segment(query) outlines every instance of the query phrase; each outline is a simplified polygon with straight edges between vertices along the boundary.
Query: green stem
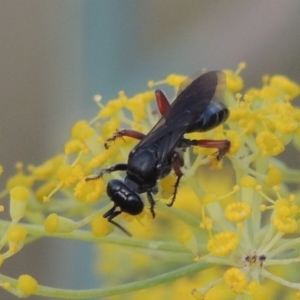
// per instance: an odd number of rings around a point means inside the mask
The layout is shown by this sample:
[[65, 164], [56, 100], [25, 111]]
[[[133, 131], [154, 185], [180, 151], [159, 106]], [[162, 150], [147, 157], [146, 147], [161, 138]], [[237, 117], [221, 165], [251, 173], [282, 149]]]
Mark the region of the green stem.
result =
[[[34, 225], [18, 223], [25, 227], [31, 235], [42, 237], [52, 237], [84, 241], [100, 243], [107, 244], [113, 244], [117, 245], [150, 250], [166, 251], [185, 254], [190, 253], [185, 247], [177, 243], [167, 242], [163, 241], [145, 240], [141, 239], [116, 236], [95, 237], [92, 233], [85, 230], [76, 230], [70, 233], [47, 233], [42, 225]], [[8, 228], [11, 222], [2, 220], [0, 222], [0, 226], [1, 230], [4, 227]]]
[[[100, 289], [73, 290], [67, 289], [60, 289], [43, 286], [39, 286], [37, 291], [35, 295], [38, 295], [48, 297], [52, 297], [58, 299], [83, 299], [104, 297], [121, 294], [132, 292], [155, 286], [166, 283], [172, 282], [180, 278], [189, 276], [196, 273], [208, 268], [212, 265], [204, 262], [197, 262], [176, 270], [144, 280], [134, 282], [125, 284], [119, 286]], [[0, 280], [3, 282], [9, 282], [12, 286], [16, 286], [17, 280], [0, 274]]]

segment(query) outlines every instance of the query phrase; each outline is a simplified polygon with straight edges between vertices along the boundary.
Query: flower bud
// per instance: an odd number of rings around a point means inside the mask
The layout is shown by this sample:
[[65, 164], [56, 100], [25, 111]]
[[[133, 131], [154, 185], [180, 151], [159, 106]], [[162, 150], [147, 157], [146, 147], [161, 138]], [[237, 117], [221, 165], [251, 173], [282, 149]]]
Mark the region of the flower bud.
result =
[[38, 287], [38, 283], [37, 282], [32, 276], [24, 274], [19, 277], [17, 283], [17, 287], [22, 293], [24, 297], [27, 297], [35, 293]]
[[26, 238], [28, 232], [26, 228], [23, 226], [16, 224], [10, 227], [7, 232], [7, 238], [9, 242], [10, 252], [13, 253], [14, 253], [20, 250], [23, 246], [25, 242], [25, 238]]
[[77, 224], [73, 220], [58, 216], [56, 213], [53, 213], [49, 215], [45, 221], [44, 225], [46, 232], [51, 233], [57, 232], [64, 233], [71, 232], [77, 229]]
[[10, 190], [10, 216], [13, 222], [17, 223], [24, 216], [28, 198], [29, 200], [30, 193], [29, 191], [26, 187], [22, 186], [18, 186], [13, 188]]

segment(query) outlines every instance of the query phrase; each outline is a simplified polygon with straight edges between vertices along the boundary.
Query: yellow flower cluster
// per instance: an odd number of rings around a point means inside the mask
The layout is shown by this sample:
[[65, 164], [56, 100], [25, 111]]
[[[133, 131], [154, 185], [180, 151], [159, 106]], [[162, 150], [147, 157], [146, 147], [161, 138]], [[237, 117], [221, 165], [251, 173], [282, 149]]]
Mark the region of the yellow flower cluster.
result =
[[[100, 110], [92, 121], [80, 120], [71, 129], [70, 138], [64, 145], [64, 152], [37, 166], [30, 165], [26, 170], [19, 162], [16, 174], [6, 182], [6, 189], [0, 194], [4, 197], [9, 193], [11, 222], [0, 221], [2, 228], [7, 228], [0, 241], [0, 265], [23, 248], [27, 237], [39, 233], [37, 237], [62, 234], [71, 238], [93, 242], [101, 241], [101, 256], [97, 264], [99, 272], [103, 273], [108, 285], [116, 284], [109, 289], [97, 289], [81, 291], [66, 291], [69, 297], [96, 298], [119, 294], [115, 299], [186, 299], [191, 291], [194, 299], [228, 299], [244, 296], [250, 299], [273, 299], [276, 292], [284, 297], [300, 295], [300, 282], [296, 272], [299, 259], [300, 239], [299, 235], [300, 171], [296, 167], [290, 167], [281, 158], [287, 148], [295, 153], [291, 164], [295, 166], [300, 148], [300, 111], [292, 102], [300, 93], [299, 85], [283, 76], [263, 76], [262, 87], [247, 89], [240, 74], [246, 65], [242, 62], [236, 71], [225, 70], [227, 81], [224, 103], [230, 110], [230, 116], [227, 122], [210, 131], [186, 134], [186, 138], [208, 140], [230, 139], [231, 147], [220, 162], [214, 154], [216, 150], [196, 147], [184, 150], [184, 175], [173, 207], [166, 207], [173, 195], [176, 176], [171, 174], [159, 181], [159, 192], [155, 197], [156, 218], [153, 219], [147, 205], [141, 215], [133, 216], [123, 213], [115, 219], [134, 236], [129, 238], [101, 216], [113, 206], [105, 193], [107, 182], [113, 178], [122, 179], [122, 174], [114, 173], [95, 180], [85, 180], [103, 168], [122, 162], [127, 162], [129, 152], [137, 141], [126, 137], [107, 143], [118, 128], [126, 127], [147, 134], [159, 119], [159, 114], [154, 104], [154, 87], [165, 84], [174, 88], [176, 93], [185, 77], [174, 73], [159, 82], [149, 81], [148, 90], [130, 97], [122, 91], [105, 105], [101, 101], [101, 96], [94, 96]], [[17, 280], [0, 278], [2, 287], [21, 298], [37, 293], [44, 296], [54, 295], [54, 290], [40, 288], [35, 279], [28, 275], [23, 275]], [[170, 287], [159, 286], [149, 291], [136, 291], [168, 282]], [[130, 284], [118, 286], [116, 285], [132, 279]], [[31, 225], [20, 223], [25, 218]], [[126, 296], [127, 292], [135, 292]]]

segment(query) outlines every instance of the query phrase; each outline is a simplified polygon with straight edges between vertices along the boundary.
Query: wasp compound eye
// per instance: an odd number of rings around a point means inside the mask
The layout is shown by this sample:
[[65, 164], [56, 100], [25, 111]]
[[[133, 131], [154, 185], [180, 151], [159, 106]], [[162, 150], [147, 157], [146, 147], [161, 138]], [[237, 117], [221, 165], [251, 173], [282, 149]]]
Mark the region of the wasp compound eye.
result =
[[131, 215], [136, 215], [140, 214], [143, 210], [144, 206], [142, 199], [139, 194], [138, 194], [132, 190], [123, 182], [117, 179], [109, 181], [109, 182], [107, 186], [107, 193], [108, 195], [115, 204], [115, 206], [120, 207], [121, 211], [127, 213]]

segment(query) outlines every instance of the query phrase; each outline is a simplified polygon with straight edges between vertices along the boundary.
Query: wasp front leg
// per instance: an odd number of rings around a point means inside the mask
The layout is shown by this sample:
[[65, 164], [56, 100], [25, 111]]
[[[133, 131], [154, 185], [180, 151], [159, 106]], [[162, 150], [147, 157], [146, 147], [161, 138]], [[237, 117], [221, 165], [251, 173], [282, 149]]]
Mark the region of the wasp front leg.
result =
[[146, 135], [142, 133], [134, 130], [128, 129], [121, 129], [123, 130], [118, 130], [114, 133], [112, 137], [107, 139], [104, 145], [105, 149], [108, 149], [109, 147], [109, 142], [114, 142], [116, 139], [126, 137], [124, 136], [129, 137], [140, 140], [144, 138], [145, 136]]
[[151, 192], [148, 191], [147, 194], [147, 198], [150, 205], [150, 211], [153, 218], [155, 218], [155, 214], [156, 215], [154, 210], [155, 202], [155, 201], [151, 193]]
[[100, 178], [106, 173], [111, 173], [117, 171], [126, 171], [128, 167], [129, 166], [125, 163], [121, 163], [110, 166], [112, 167], [102, 169], [99, 174], [93, 177], [89, 177], [85, 179], [85, 181], [89, 181], [96, 180]]

